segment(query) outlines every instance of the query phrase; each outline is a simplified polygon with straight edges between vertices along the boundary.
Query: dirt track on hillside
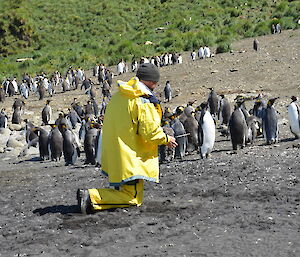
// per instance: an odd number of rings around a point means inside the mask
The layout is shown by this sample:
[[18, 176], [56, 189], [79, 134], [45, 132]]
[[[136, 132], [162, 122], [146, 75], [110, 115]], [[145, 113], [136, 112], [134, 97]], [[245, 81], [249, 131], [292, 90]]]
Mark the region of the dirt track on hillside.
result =
[[[144, 204], [139, 208], [130, 208], [107, 211], [85, 216], [79, 213], [76, 200], [76, 188], [107, 187], [107, 181], [94, 166], [83, 166], [83, 156], [74, 167], [65, 167], [63, 162], [39, 162], [34, 154], [20, 159], [7, 153], [0, 155], [0, 204], [0, 256], [204, 256], [291, 256], [300, 256], [300, 221], [299, 217], [300, 189], [299, 185], [300, 169], [300, 140], [294, 140], [289, 130], [286, 107], [292, 95], [300, 96], [300, 30], [257, 38], [260, 42], [260, 51], [256, 52], [252, 50], [252, 39], [247, 39], [233, 44], [233, 53], [221, 54], [210, 59], [191, 62], [185, 54], [185, 64], [161, 68], [162, 76], [161, 84], [158, 88], [158, 94], [162, 91], [165, 81], [170, 79], [173, 89], [178, 93], [169, 106], [174, 107], [195, 99], [200, 104], [207, 96], [209, 87], [214, 87], [218, 93], [225, 93], [231, 100], [238, 94], [251, 95], [264, 94], [266, 98], [280, 97], [275, 105], [280, 117], [280, 141], [275, 145], [267, 146], [261, 137], [252, 145], [233, 155], [230, 141], [218, 135], [214, 151], [208, 160], [200, 160], [197, 154], [186, 156], [184, 160], [161, 165], [161, 184], [146, 183]], [[87, 98], [79, 90], [64, 94], [59, 94], [53, 97], [53, 106], [57, 109], [66, 109], [76, 95], [83, 103]], [[34, 98], [27, 102], [27, 108], [36, 115], [28, 114], [38, 125], [40, 121], [39, 113], [44, 103]], [[125, 74], [115, 79], [127, 79], [133, 74]], [[12, 99], [8, 99], [5, 105], [10, 106]], [[253, 103], [247, 103], [248, 108]]]

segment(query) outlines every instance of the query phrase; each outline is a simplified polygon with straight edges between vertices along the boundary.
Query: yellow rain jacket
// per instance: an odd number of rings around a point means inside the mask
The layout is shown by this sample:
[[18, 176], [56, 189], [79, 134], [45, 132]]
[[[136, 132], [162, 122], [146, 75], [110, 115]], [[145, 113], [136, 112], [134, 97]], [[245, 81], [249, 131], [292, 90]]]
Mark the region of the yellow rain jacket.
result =
[[109, 178], [110, 185], [115, 186], [119, 186], [129, 181], [137, 179], [143, 179], [159, 183], [158, 145], [167, 144], [169, 139], [160, 126], [161, 120], [161, 109], [159, 103], [148, 88], [135, 77], [127, 82], [118, 81], [119, 90], [112, 98], [107, 107], [104, 119], [103, 128], [102, 151], [102, 170]]

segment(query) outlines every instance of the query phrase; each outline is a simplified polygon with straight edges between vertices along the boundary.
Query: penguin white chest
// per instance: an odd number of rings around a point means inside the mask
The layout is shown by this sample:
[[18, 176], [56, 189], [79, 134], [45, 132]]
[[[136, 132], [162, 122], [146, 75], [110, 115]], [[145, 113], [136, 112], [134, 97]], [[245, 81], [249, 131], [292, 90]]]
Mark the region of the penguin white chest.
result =
[[215, 139], [215, 124], [213, 119], [210, 113], [207, 111], [204, 116], [203, 119], [202, 129], [203, 133], [203, 143], [201, 147], [201, 151], [202, 155], [207, 155], [205, 154], [211, 152], [211, 151], [214, 145]]
[[291, 131], [294, 134], [300, 136], [300, 122], [299, 115], [297, 107], [295, 103], [291, 103], [288, 107], [288, 115]]

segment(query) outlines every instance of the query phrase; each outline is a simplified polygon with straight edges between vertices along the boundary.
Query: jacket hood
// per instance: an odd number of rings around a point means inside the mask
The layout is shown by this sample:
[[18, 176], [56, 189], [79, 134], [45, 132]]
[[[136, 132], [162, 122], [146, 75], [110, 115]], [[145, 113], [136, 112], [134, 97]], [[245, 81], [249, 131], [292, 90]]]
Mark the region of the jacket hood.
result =
[[147, 95], [152, 95], [151, 91], [142, 83], [141, 83], [137, 77], [133, 77], [127, 82], [126, 82], [119, 80], [117, 82], [120, 93], [130, 98], [135, 98]]

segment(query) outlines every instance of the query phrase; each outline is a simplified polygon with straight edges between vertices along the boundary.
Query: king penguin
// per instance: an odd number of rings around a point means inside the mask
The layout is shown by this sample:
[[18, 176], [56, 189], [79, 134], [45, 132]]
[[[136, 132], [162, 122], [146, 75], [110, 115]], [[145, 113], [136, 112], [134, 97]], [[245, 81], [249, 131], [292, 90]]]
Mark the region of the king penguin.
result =
[[[175, 156], [175, 152], [174, 149], [169, 148], [165, 145], [159, 145], [159, 163], [162, 163], [173, 160]], [[171, 127], [168, 121], [167, 120], [163, 120], [162, 122], [162, 126], [163, 130], [166, 135], [174, 137], [174, 131]]]
[[96, 163], [96, 159], [95, 161], [96, 155], [96, 140], [98, 132], [99, 131], [95, 128], [94, 127], [93, 123], [91, 123], [90, 126], [85, 135], [84, 144], [84, 149], [86, 157], [85, 163], [83, 164], [90, 164], [95, 165]]
[[0, 84], [0, 103], [4, 103], [5, 99], [5, 91], [2, 84], [1, 86]]
[[217, 94], [214, 90], [213, 88], [209, 88], [211, 91], [208, 97], [208, 101], [207, 101], [209, 106], [209, 110], [211, 114], [214, 118], [217, 118], [217, 115], [219, 107], [218, 104], [219, 106], [219, 98]]
[[16, 107], [14, 110], [12, 117], [12, 124], [21, 124], [21, 114], [22, 110], [21, 112], [21, 107]]
[[297, 97], [293, 96], [291, 97], [292, 101], [288, 107], [288, 116], [290, 125], [290, 129], [291, 131], [294, 135], [296, 139], [299, 139], [300, 137], [300, 106], [298, 102], [297, 101]]
[[169, 102], [172, 98], [172, 92], [171, 88], [170, 81], [167, 81], [165, 86], [164, 89], [164, 93], [165, 101]]
[[49, 133], [45, 130], [39, 127], [35, 127], [34, 130], [37, 131], [39, 146], [39, 152], [41, 160], [44, 161], [45, 159], [49, 159], [49, 155], [48, 142]]
[[52, 162], [53, 160], [57, 161], [61, 158], [63, 150], [63, 137], [57, 125], [54, 124], [50, 126], [52, 126], [52, 130], [50, 131], [48, 141], [49, 139], [48, 147], [49, 145], [49, 152]]
[[42, 119], [43, 125], [48, 125], [50, 120], [51, 120], [52, 112], [52, 110], [50, 104], [51, 100], [47, 100], [46, 103], [46, 104], [42, 111]]
[[244, 114], [241, 109], [241, 106], [243, 102], [240, 101], [235, 104], [235, 108], [234, 112], [231, 115], [229, 122], [229, 127], [233, 149], [235, 152], [237, 149], [238, 145], [240, 145], [242, 149], [245, 145], [247, 138], [247, 134], [248, 130]]
[[0, 128], [6, 128], [8, 123], [8, 117], [6, 113], [4, 108], [3, 108], [0, 113]]
[[75, 164], [78, 157], [79, 156], [80, 156], [79, 146], [75, 137], [75, 136], [71, 130], [67, 128], [67, 126], [63, 124], [61, 127], [63, 139], [63, 151], [65, 162], [65, 166], [72, 165], [74, 165]]
[[222, 94], [219, 106], [219, 119], [222, 125], [224, 125], [228, 126], [229, 121], [231, 113], [231, 109], [230, 104], [228, 100], [225, 96], [226, 95]]
[[177, 147], [175, 149], [175, 157], [179, 157], [182, 160], [185, 155], [187, 144], [187, 139], [186, 132], [183, 125], [179, 119], [175, 116], [174, 116], [172, 121], [170, 123], [172, 130], [173, 128], [174, 134], [175, 139], [176, 137], [176, 142], [178, 143]]
[[199, 120], [198, 133], [198, 138], [200, 154], [201, 158], [207, 158], [211, 152], [213, 148], [215, 141], [215, 124], [214, 120], [212, 116], [208, 110], [208, 104], [206, 103], [202, 103], [200, 107], [201, 108], [201, 112]]
[[263, 115], [262, 119], [263, 129], [264, 138], [266, 139], [266, 143], [269, 144], [273, 144], [277, 142], [278, 138], [278, 121], [277, 112], [273, 106], [274, 103], [277, 98], [273, 98], [268, 101], [267, 106], [263, 111]]
[[[184, 112], [185, 112], [186, 118], [183, 124], [186, 132], [188, 134], [187, 137], [187, 150], [188, 152], [192, 152], [198, 149], [198, 121], [195, 119], [194, 114], [194, 108], [193, 108], [190, 106], [189, 106], [187, 107], [186, 107]], [[190, 111], [186, 111], [189, 107], [191, 110]]]

